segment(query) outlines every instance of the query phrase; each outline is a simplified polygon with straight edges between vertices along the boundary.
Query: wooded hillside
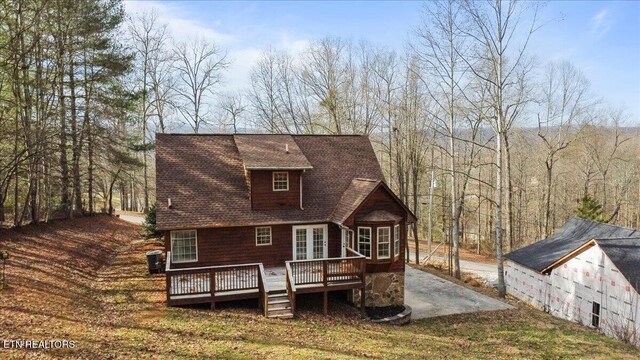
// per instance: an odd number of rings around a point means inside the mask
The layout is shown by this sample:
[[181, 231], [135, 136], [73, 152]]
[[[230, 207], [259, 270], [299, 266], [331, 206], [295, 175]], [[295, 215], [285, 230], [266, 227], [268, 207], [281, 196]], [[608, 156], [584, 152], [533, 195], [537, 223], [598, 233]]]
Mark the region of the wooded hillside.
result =
[[[501, 258], [502, 253], [548, 235], [581, 207], [581, 215], [630, 227], [640, 227], [640, 139], [637, 122], [614, 104], [607, 104], [591, 91], [588, 76], [568, 61], [550, 62], [535, 58], [536, 52], [528, 43], [545, 20], [538, 18], [540, 3], [512, 1], [439, 1], [426, 3], [421, 23], [416, 25], [405, 51], [398, 53], [365, 40], [358, 42], [334, 37], [318, 39], [297, 54], [274, 48], [266, 49], [252, 69], [250, 86], [239, 92], [224, 91], [225, 72], [231, 60], [220, 45], [200, 39], [188, 42], [176, 41], [154, 13], [126, 14], [118, 0], [61, 0], [39, 1], [11, 0], [0, 4], [0, 221], [17, 226], [33, 221], [120, 209], [144, 211], [154, 204], [154, 140], [156, 132], [239, 132], [368, 134], [374, 143], [389, 185], [421, 219], [412, 229], [415, 237], [451, 242], [455, 251], [465, 243]], [[460, 273], [454, 256], [455, 272]]]

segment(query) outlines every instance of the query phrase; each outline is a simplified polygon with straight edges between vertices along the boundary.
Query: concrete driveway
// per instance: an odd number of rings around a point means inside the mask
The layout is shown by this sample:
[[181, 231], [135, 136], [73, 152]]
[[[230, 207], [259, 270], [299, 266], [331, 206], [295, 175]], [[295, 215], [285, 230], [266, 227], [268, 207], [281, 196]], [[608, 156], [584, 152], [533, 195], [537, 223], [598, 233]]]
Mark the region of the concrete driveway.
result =
[[124, 221], [129, 222], [135, 224], [142, 224], [144, 221], [144, 216], [142, 215], [135, 215], [123, 214], [119, 214], [119, 218]]
[[426, 272], [406, 266], [405, 273], [405, 303], [412, 307], [412, 319], [418, 319], [462, 313], [468, 313], [482, 311], [504, 310], [513, 308], [512, 306], [482, 294], [476, 292]]
[[[460, 266], [462, 271], [476, 274], [484, 280], [486, 284], [495, 286], [498, 281], [498, 277], [497, 268], [496, 264], [488, 264], [484, 263], [465, 260], [460, 259]], [[442, 262], [446, 262], [446, 258], [439, 256], [435, 255], [431, 257], [431, 260]], [[410, 259], [413, 261], [415, 258], [415, 253], [410, 249]], [[420, 258], [423, 258], [422, 254]]]

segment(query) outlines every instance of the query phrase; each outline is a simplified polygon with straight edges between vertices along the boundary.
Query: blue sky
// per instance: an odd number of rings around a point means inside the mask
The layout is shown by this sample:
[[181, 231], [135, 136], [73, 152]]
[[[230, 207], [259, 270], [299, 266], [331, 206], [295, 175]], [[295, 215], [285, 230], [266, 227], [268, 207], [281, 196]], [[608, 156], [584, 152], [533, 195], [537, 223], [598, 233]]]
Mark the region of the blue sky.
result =
[[[167, 24], [176, 38], [204, 37], [215, 41], [227, 49], [233, 63], [226, 77], [227, 87], [240, 88], [247, 86], [249, 69], [264, 49], [270, 46], [296, 52], [302, 50], [312, 41], [328, 35], [357, 40], [366, 39], [376, 44], [401, 51], [414, 30], [420, 24], [423, 2], [340, 2], [225, 2], [191, 1], [168, 2], [150, 1], [125, 1], [127, 12], [132, 13], [153, 9], [158, 13], [161, 22]], [[615, 106], [624, 107], [631, 116], [631, 121], [636, 124], [640, 123], [640, 1], [549, 1], [543, 10], [540, 20], [545, 24], [535, 35], [528, 51], [541, 63], [553, 60], [569, 60], [586, 73], [591, 82], [594, 93]]]

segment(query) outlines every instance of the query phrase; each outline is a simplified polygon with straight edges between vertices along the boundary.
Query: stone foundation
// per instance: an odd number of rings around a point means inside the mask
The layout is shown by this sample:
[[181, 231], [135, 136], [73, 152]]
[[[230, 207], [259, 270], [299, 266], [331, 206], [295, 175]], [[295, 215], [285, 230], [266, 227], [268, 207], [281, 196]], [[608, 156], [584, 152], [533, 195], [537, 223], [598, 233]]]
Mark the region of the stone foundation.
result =
[[[382, 272], [378, 273], [370, 273], [366, 274], [365, 287], [365, 307], [380, 307], [404, 304], [404, 273], [394, 272]], [[352, 291], [352, 300], [356, 306], [360, 306], [360, 297], [361, 291], [358, 289]]]

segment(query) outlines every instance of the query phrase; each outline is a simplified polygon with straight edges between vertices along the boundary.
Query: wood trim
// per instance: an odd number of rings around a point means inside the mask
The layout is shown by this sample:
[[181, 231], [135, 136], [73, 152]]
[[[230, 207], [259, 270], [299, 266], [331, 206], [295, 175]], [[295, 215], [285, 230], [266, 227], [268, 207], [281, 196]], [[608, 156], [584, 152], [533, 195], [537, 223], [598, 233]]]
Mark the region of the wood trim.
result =
[[373, 234], [372, 227], [370, 226], [358, 226], [357, 229], [357, 239], [356, 248], [359, 254], [360, 252], [360, 238], [359, 233], [360, 235], [360, 229], [368, 229], [369, 231], [369, 253], [370, 251], [369, 257], [365, 256], [366, 259], [370, 260], [374, 257], [372, 257], [373, 248], [372, 250], [373, 240]]
[[[392, 257], [392, 253], [393, 249], [392, 244], [392, 227], [390, 226], [378, 226], [380, 227], [376, 227], [376, 260], [390, 260]], [[385, 257], [380, 257], [380, 230], [383, 229], [388, 229], [388, 240], [387, 242], [389, 250], [389, 255]]]
[[182, 230], [174, 230], [170, 231], [169, 235], [170, 241], [170, 252], [173, 253], [173, 236], [172, 236], [174, 232], [183, 231], [183, 232], [190, 231], [194, 231], [195, 233], [195, 242], [196, 256], [195, 260], [181, 261], [174, 261], [171, 258], [171, 262], [177, 264], [194, 263], [198, 262], [198, 233], [197, 229], [184, 229]]
[[[400, 255], [400, 245], [402, 236], [401, 232], [400, 223], [393, 225], [393, 255], [394, 259], [398, 258]], [[396, 229], [398, 229], [398, 235], [397, 239], [396, 238]], [[397, 249], [396, 247], [396, 239], [398, 244]], [[396, 253], [397, 250], [397, 255]]]
[[[273, 171], [272, 174], [272, 189], [274, 192], [289, 191], [290, 186], [289, 182], [290, 178], [289, 173], [288, 171]], [[276, 189], [275, 186], [275, 178], [276, 174], [286, 174], [286, 189]]]
[[545, 273], [560, 265], [561, 265], [580, 253], [595, 245], [596, 243], [594, 239], [588, 241], [576, 249], [567, 254], [548, 266], [541, 270], [540, 273]]
[[[270, 226], [256, 226], [255, 229], [255, 245], [258, 246], [271, 246], [273, 242], [273, 238], [272, 227]], [[258, 243], [258, 229], [264, 229], [267, 228], [269, 229], [269, 243], [261, 244]]]

